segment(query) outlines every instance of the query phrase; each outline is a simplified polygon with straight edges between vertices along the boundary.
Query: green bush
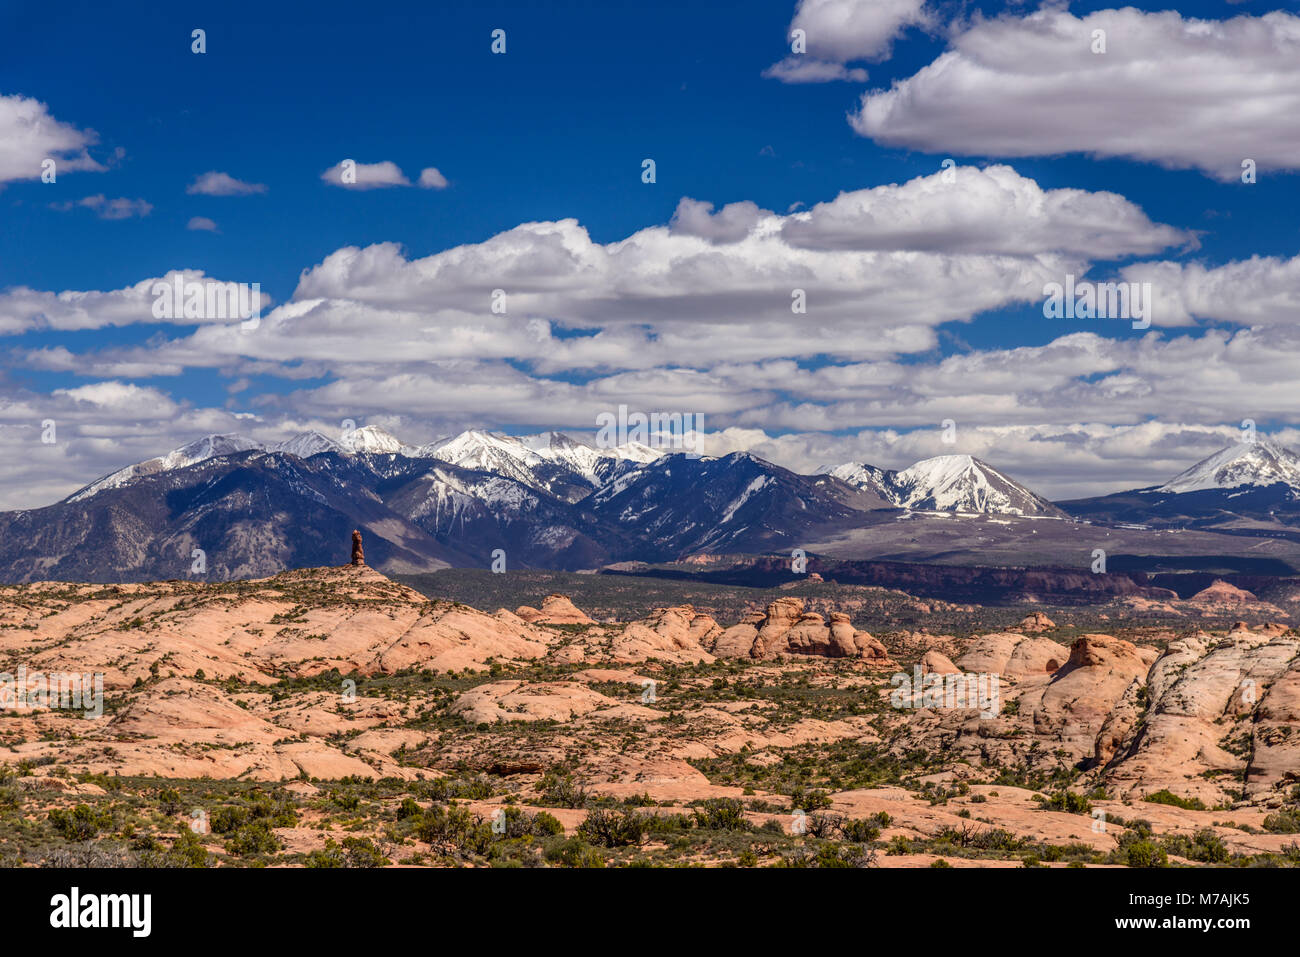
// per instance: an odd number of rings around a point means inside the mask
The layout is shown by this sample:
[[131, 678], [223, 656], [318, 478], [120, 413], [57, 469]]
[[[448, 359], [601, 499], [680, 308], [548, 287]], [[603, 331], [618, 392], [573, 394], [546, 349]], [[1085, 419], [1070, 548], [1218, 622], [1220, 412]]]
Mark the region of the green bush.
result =
[[744, 814], [744, 805], [739, 799], [729, 798], [717, 798], [704, 801], [694, 811], [695, 825], [700, 828], [711, 830], [746, 831], [751, 830], [751, 824]]
[[80, 842], [94, 839], [103, 830], [111, 828], [113, 823], [113, 814], [106, 809], [96, 809], [84, 804], [79, 804], [70, 810], [54, 809], [49, 812], [48, 819], [57, 831], [67, 839]]
[[548, 847], [544, 855], [549, 862], [575, 868], [599, 868], [605, 866], [605, 860], [600, 851], [590, 846], [580, 837], [573, 837]]
[[870, 820], [856, 819], [846, 819], [840, 822], [839, 829], [845, 840], [857, 843], [868, 843], [879, 838], [882, 829]]
[[1092, 806], [1090, 802], [1085, 796], [1067, 790], [1063, 790], [1055, 793], [1043, 803], [1045, 809], [1081, 814], [1087, 814], [1091, 812]]
[[1143, 800], [1147, 802], [1168, 805], [1190, 810], [1205, 810], [1206, 808], [1203, 802], [1196, 798], [1183, 798], [1174, 794], [1167, 789], [1163, 789], [1147, 796]]
[[1212, 830], [1207, 828], [1197, 832], [1190, 838], [1179, 835], [1172, 835], [1162, 840], [1162, 845], [1169, 853], [1202, 863], [1219, 864], [1228, 862], [1231, 857], [1230, 851], [1223, 840]]
[[1128, 866], [1136, 868], [1151, 868], [1168, 866], [1167, 855], [1165, 850], [1149, 840], [1139, 840], [1129, 843], [1125, 851], [1125, 859]]
[[633, 810], [612, 811], [599, 808], [590, 810], [578, 829], [578, 835], [592, 845], [611, 848], [616, 847], [638, 845], [644, 841], [648, 828], [646, 816], [640, 812]]
[[268, 822], [262, 818], [240, 826], [233, 831], [225, 846], [227, 852], [239, 856], [251, 856], [274, 853], [282, 848], [282, 844], [271, 830]]
[[342, 848], [346, 866], [352, 868], [373, 868], [387, 866], [390, 862], [370, 839], [357, 837], [348, 837], [343, 840]]
[[1263, 823], [1264, 829], [1272, 833], [1289, 834], [1300, 833], [1300, 810], [1288, 808], [1266, 816]]
[[821, 789], [810, 789], [801, 784], [796, 784], [791, 787], [789, 794], [791, 801], [791, 808], [810, 812], [831, 807], [833, 803], [828, 793]]
[[416, 825], [416, 834], [419, 840], [429, 843], [447, 842], [463, 852], [482, 854], [487, 852], [493, 840], [491, 828], [477, 815], [462, 807], [434, 805], [421, 815]]
[[591, 797], [583, 785], [570, 774], [560, 775], [554, 772], [547, 772], [537, 787], [542, 801], [545, 805], [574, 809], [586, 807]]

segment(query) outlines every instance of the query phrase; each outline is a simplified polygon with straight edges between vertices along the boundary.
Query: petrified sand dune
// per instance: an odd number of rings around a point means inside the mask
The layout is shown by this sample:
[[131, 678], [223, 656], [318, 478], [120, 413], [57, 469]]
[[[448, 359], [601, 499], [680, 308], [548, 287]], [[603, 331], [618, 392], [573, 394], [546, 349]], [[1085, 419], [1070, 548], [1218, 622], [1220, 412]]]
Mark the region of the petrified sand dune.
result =
[[1024, 618], [1018, 626], [1020, 631], [1027, 634], [1040, 632], [1053, 629], [1057, 625], [1044, 613], [1039, 611], [1032, 613]]
[[773, 659], [783, 655], [810, 655], [864, 658], [884, 666], [891, 664], [886, 647], [868, 633], [855, 630], [848, 616], [841, 613], [831, 613], [829, 621], [819, 614], [805, 612], [803, 599], [794, 597], [781, 597], [769, 604], [764, 612], [750, 614], [738, 624], [726, 629], [713, 640], [712, 652], [719, 657], [745, 657], [757, 659]]
[[920, 664], [922, 673], [949, 674], [957, 674], [961, 671], [952, 661], [938, 651], [930, 650], [925, 653]]
[[498, 721], [529, 721], [546, 720], [566, 722], [576, 717], [596, 712], [605, 712], [611, 717], [635, 717], [648, 720], [661, 719], [661, 713], [607, 697], [578, 682], [535, 683], [515, 681], [499, 681], [477, 687], [461, 695], [449, 711], [471, 723], [490, 723]]
[[518, 616], [528, 622], [539, 624], [564, 625], [575, 624], [593, 624], [594, 620], [575, 607], [567, 595], [551, 594], [544, 599], [540, 610], [529, 606], [522, 606], [515, 611]]
[[977, 637], [955, 663], [962, 671], [1015, 676], [1050, 673], [1061, 667], [1066, 661], [1069, 653], [1065, 647], [1050, 639], [1029, 637], [1015, 633], [992, 633]]
[[[1143, 644], [1089, 632], [1066, 646], [1041, 635], [1056, 625], [1036, 612], [1015, 631], [935, 636], [919, 628], [891, 633], [889, 649], [842, 612], [786, 594], [728, 627], [689, 604], [660, 607], [636, 622], [596, 622], [565, 595], [550, 594], [536, 607], [489, 614], [451, 601], [432, 601], [364, 566], [296, 571], [263, 580], [212, 585], [172, 582], [112, 587], [50, 584], [0, 589], [0, 667], [104, 673], [109, 713], [95, 721], [40, 711], [4, 719], [11, 762], [28, 761], [60, 792], [88, 786], [66, 772], [273, 781], [302, 778], [412, 778], [473, 772], [511, 779], [509, 793], [525, 794], [547, 769], [572, 767], [599, 794], [687, 802], [710, 797], [752, 797], [773, 820], [788, 798], [774, 784], [822, 761], [909, 761], [908, 786], [991, 780], [1004, 771], [1018, 781], [1069, 775], [1076, 790], [1105, 786], [1118, 818], [1159, 817], [1173, 827], [1212, 826], [1211, 813], [1135, 803], [1163, 788], [1231, 812], [1233, 820], [1259, 827], [1265, 808], [1284, 803], [1300, 777], [1300, 640], [1283, 624], [1181, 634], [1162, 626], [1123, 632]], [[1042, 811], [1028, 789], [972, 784], [973, 812], [1018, 835], [1110, 848], [1115, 838], [1090, 831], [1090, 818]], [[891, 653], [905, 664], [901, 676], [975, 674], [997, 675], [999, 697], [985, 713], [967, 703], [894, 707], [889, 695]], [[833, 794], [839, 810], [896, 812], [892, 836], [921, 837], [971, 822], [902, 788], [880, 787]], [[1282, 834], [1228, 834], [1235, 847], [1280, 852]], [[780, 775], [745, 792], [764, 769]], [[571, 830], [582, 819], [576, 805], [564, 822]]]
[[[1221, 801], [1235, 778], [1245, 775], [1247, 794], [1262, 795], [1296, 771], [1298, 754], [1277, 733], [1278, 715], [1288, 714], [1292, 661], [1300, 651], [1300, 639], [1237, 630], [1214, 642], [1205, 634], [1171, 642], [1165, 654], [1151, 667], [1148, 682], [1149, 705], [1142, 728], [1126, 742], [1110, 773], [1121, 794], [1164, 788], [1211, 803]], [[1251, 742], [1253, 758], [1244, 754], [1234, 740]], [[1275, 688], [1279, 696], [1269, 703]]]

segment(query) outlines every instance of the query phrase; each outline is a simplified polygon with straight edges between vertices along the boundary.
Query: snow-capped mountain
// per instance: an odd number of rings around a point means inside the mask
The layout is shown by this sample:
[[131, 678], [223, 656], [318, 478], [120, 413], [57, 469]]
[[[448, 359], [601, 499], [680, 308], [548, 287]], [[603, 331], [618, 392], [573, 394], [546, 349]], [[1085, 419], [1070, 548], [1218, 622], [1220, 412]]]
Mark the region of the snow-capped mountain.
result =
[[237, 434], [211, 434], [165, 454], [119, 470], [92, 483], [71, 496], [68, 501], [82, 501], [107, 489], [120, 487], [141, 477], [156, 473], [186, 468], [215, 456], [226, 456], [244, 452], [281, 452], [303, 458], [325, 452], [418, 455], [420, 450], [405, 445], [380, 427], [367, 426], [343, 433], [337, 442], [316, 431], [305, 432], [279, 443], [266, 445], [250, 437]]
[[562, 433], [550, 432], [528, 437], [515, 437], [475, 430], [470, 430], [428, 448], [427, 455], [464, 468], [490, 472], [507, 477], [535, 489], [557, 495], [569, 501], [577, 501], [617, 475], [659, 456], [657, 451], [635, 443], [612, 449], [595, 448], [577, 441]]
[[873, 491], [892, 503], [894, 499], [892, 484], [892, 478], [896, 473], [863, 463], [850, 462], [830, 468], [820, 470], [857, 488]]
[[896, 507], [919, 511], [943, 511], [947, 512], [1061, 517], [1063, 513], [1048, 501], [981, 460], [969, 455], [942, 455], [920, 461], [901, 471], [889, 471], [861, 463], [847, 463], [829, 470], [829, 474], [854, 486], [880, 495]]
[[418, 459], [437, 459], [465, 468], [493, 473], [576, 502], [616, 474], [658, 457], [659, 452], [635, 443], [612, 449], [597, 449], [555, 432], [520, 438], [473, 430], [431, 445], [412, 447], [378, 426], [365, 426], [344, 432], [336, 440], [318, 431], [303, 432], [279, 443], [265, 444], [241, 434], [209, 435], [170, 452], [111, 473], [75, 493], [69, 500], [83, 501], [106, 489], [117, 488], [149, 474], [185, 468], [211, 457], [247, 452], [282, 453], [302, 458], [327, 453], [346, 455], [390, 455]]
[[1231, 445], [1200, 461], [1161, 486], [1140, 488], [1098, 497], [1059, 503], [1070, 515], [1092, 521], [1135, 523], [1154, 527], [1201, 528], [1265, 524], [1294, 528], [1300, 524], [1300, 454], [1260, 437], [1253, 442]]
[[342, 433], [337, 443], [350, 452], [373, 454], [396, 454], [412, 456], [417, 454], [417, 449], [407, 446], [394, 436], [377, 426], [365, 426]]
[[304, 458], [327, 452], [344, 452], [344, 447], [340, 443], [316, 431], [309, 431], [297, 435], [292, 438], [272, 446], [272, 450], [282, 452]]
[[718, 458], [668, 454], [614, 479], [584, 502], [596, 516], [615, 526], [635, 529], [647, 538], [640, 559], [659, 560], [701, 551], [750, 552], [798, 545], [803, 536], [824, 528], [859, 524], [867, 512], [889, 506], [877, 496], [826, 475], [799, 475], [747, 453], [737, 452]]
[[1157, 488], [1156, 492], [1179, 494], [1210, 489], [1233, 489], [1245, 486], [1268, 486], [1281, 483], [1294, 488], [1300, 488], [1300, 455], [1264, 439], [1258, 439], [1253, 442], [1243, 443], [1225, 448], [1189, 468], [1164, 485]]
[[919, 510], [967, 512], [993, 514], [1060, 516], [1061, 512], [1049, 502], [980, 460], [968, 455], [944, 455], [923, 460], [898, 473], [893, 482], [899, 507]]
[[252, 450], [263, 450], [262, 444], [248, 437], [236, 434], [210, 434], [166, 454], [119, 470], [104, 477], [76, 492], [67, 500], [78, 501], [92, 497], [102, 491], [120, 487], [142, 477], [156, 473], [185, 468], [215, 456], [226, 456]]
[[767, 554], [824, 545], [844, 550], [868, 540], [886, 541], [886, 556], [906, 554], [918, 531], [896, 527], [969, 512], [990, 518], [943, 522], [943, 554], [988, 543], [1002, 526], [1040, 525], [1024, 518], [1072, 516], [1099, 524], [1195, 529], [1300, 527], [1300, 455], [1267, 442], [1225, 449], [1161, 486], [1055, 506], [981, 460], [965, 455], [934, 456], [897, 472], [850, 462], [823, 473], [803, 476], [741, 451], [720, 457], [668, 454], [640, 446], [598, 450], [559, 432], [516, 438], [477, 430], [417, 448], [374, 426], [332, 436], [310, 431], [268, 446], [242, 435], [212, 435], [106, 476], [54, 506], [0, 514], [0, 581], [47, 579], [106, 581], [185, 577], [193, 549], [203, 549], [211, 578], [251, 577], [297, 566], [345, 562], [352, 528], [364, 530], [367, 557], [382, 570], [398, 572], [454, 566], [487, 567], [497, 549], [505, 550], [511, 567], [583, 569], [624, 561], [669, 561], [702, 554]]

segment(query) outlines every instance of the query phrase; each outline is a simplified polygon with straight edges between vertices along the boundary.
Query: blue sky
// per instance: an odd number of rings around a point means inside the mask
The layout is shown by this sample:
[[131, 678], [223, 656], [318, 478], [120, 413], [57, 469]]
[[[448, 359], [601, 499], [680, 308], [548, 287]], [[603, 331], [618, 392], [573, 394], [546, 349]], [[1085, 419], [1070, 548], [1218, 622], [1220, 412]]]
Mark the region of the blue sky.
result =
[[[1155, 480], [1227, 442], [1241, 417], [1289, 437], [1300, 410], [1287, 385], [1297, 254], [1299, 159], [1282, 121], [1294, 124], [1298, 76], [1245, 53], [1257, 46], [1282, 62], [1296, 48], [1288, 6], [1251, 1], [1133, 5], [1178, 21], [1125, 21], [1104, 3], [1056, 4], [1066, 28], [1109, 27], [1110, 62], [1143, 60], [1144, 75], [1188, 71], [1215, 80], [1221, 90], [1274, 89], [1264, 103], [1242, 92], [1238, 115], [1261, 114], [1219, 138], [1213, 124], [1234, 124], [1212, 84], [1185, 95], [1126, 81], [1053, 91], [1045, 81], [1040, 105], [1055, 117], [1086, 107], [1073, 134], [1069, 123], [1029, 119], [984, 151], [981, 129], [1039, 104], [1007, 96], [1026, 84], [990, 75], [968, 104], [951, 103], [972, 129], [958, 130], [918, 107], [866, 135], [852, 120], [864, 94], [912, 83], [918, 103], [953, 101], [933, 65], [999, 22], [1017, 31], [1004, 47], [1011, 58], [1050, 74], [1053, 58], [1034, 51], [1036, 4], [922, 2], [922, 0], [787, 0], [692, 3], [289, 3], [11, 5], [0, 14], [0, 96], [39, 102], [102, 169], [61, 171], [55, 184], [0, 168], [0, 320], [9, 317], [0, 428], [7, 441], [30, 442], [46, 415], [68, 424], [57, 450], [41, 449], [41, 465], [0, 474], [0, 506], [37, 504], [122, 464], [232, 426], [271, 435], [342, 420], [379, 422], [420, 442], [470, 425], [533, 432], [550, 426], [576, 430], [621, 400], [680, 411], [703, 410], [718, 433], [719, 450], [743, 446], [797, 468], [859, 458], [896, 468], [939, 448], [931, 427], [949, 414], [963, 425], [963, 447], [1054, 493], [1101, 491]], [[887, 249], [878, 216], [860, 240], [889, 262], [853, 261], [852, 253], [786, 259], [670, 226], [684, 196], [709, 204], [752, 203], [772, 224], [840, 195], [935, 176], [947, 156], [974, 172], [997, 165], [1015, 170], [1008, 192], [1118, 194], [1115, 236], [1047, 263], [1001, 206], [969, 214], [988, 218], [989, 249], [926, 238], [925, 264], [912, 278], [906, 262], [916, 248]], [[278, 304], [325, 299], [337, 312], [307, 319], [273, 313], [274, 348], [261, 339], [252, 349], [225, 341], [226, 331], [140, 319], [117, 325], [89, 299], [86, 317], [63, 323], [13, 293], [110, 293], [177, 270], [259, 285]], [[1123, 322], [1068, 327], [1042, 318], [1040, 297], [1008, 297], [997, 291], [1015, 267], [1104, 277], [1149, 262], [1213, 269], [1273, 256], [1276, 264], [1213, 275], [1201, 287], [1180, 278], [1176, 319], [1133, 331]], [[415, 264], [461, 245], [481, 248], [503, 277], [482, 275], [481, 286], [526, 285], [531, 294], [508, 334], [522, 337], [506, 347], [507, 331], [485, 321], [482, 352], [416, 355], [396, 335], [391, 356], [365, 355], [387, 339], [390, 309], [429, 310], [428, 333], [454, 326], [464, 333], [473, 312], [459, 298], [478, 278], [413, 279]], [[668, 226], [661, 262], [553, 296], [546, 248], [532, 238], [503, 252], [483, 245], [522, 223], [573, 220], [600, 246]], [[835, 312], [790, 318], [746, 315], [746, 292], [770, 274], [807, 271], [812, 301], [838, 303]], [[789, 52], [789, 31], [810, 23], [811, 56], [866, 71], [866, 79], [789, 83], [764, 74]], [[447, 186], [344, 189], [321, 179], [343, 159], [392, 163], [411, 181], [433, 166]], [[1197, 49], [1180, 50], [1179, 29], [1192, 19], [1250, 18], [1241, 35], [1210, 39], [1204, 74]], [[397, 245], [372, 271], [375, 287], [400, 293], [360, 291], [366, 277], [325, 268], [333, 254]], [[646, 344], [708, 319], [712, 302], [732, 329], [646, 358]], [[896, 25], [843, 32], [824, 25], [876, 3], [897, 11]], [[202, 174], [218, 171], [261, 189], [244, 196], [187, 192]], [[1260, 182], [1247, 186], [1223, 173], [1225, 162], [1258, 151]], [[852, 293], [877, 273], [909, 296], [883, 301]], [[1223, 370], [1219, 390], [1185, 393], [1190, 368]], [[588, 358], [563, 350], [573, 328], [611, 346]], [[970, 269], [968, 300], [935, 287]], [[817, 351], [800, 351], [798, 323], [816, 324]], [[539, 318], [551, 324], [541, 348], [520, 331]], [[490, 53], [491, 30], [506, 29], [506, 55]], [[191, 29], [204, 28], [207, 52], [191, 53]], [[654, 158], [658, 181], [641, 182], [641, 160]], [[1152, 247], [1150, 235], [1161, 226], [1179, 237]], [[109, 216], [107, 203], [123, 199], [133, 215]], [[908, 369], [936, 384], [903, 386]], [[969, 375], [971, 389], [951, 388], [954, 375]], [[318, 281], [300, 290], [300, 276], [315, 269]]]

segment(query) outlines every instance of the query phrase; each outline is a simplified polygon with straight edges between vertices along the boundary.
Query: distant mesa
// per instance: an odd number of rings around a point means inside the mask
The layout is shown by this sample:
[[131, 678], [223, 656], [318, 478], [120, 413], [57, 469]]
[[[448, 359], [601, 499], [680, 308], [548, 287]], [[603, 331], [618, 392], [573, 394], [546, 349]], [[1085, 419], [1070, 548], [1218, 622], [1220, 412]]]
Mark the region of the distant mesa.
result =
[[1252, 592], [1239, 588], [1221, 580], [1215, 580], [1212, 584], [1193, 595], [1188, 601], [1200, 604], [1240, 604], [1257, 602], [1258, 598]]

